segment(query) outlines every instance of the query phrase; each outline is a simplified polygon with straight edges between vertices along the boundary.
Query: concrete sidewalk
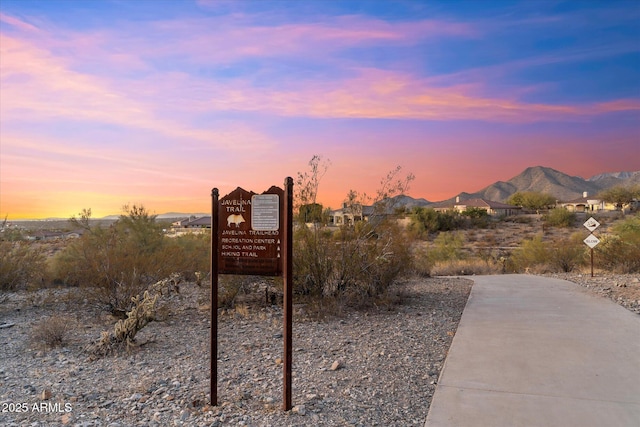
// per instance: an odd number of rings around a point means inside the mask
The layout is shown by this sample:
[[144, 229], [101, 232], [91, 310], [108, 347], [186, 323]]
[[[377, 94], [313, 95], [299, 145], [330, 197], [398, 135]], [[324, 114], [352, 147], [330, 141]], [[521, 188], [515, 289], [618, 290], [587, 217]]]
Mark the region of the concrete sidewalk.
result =
[[426, 422], [425, 427], [516, 427], [523, 426], [584, 427], [640, 427], [640, 317], [608, 300], [583, 293], [579, 286], [567, 281], [525, 275], [475, 276], [475, 282], [441, 374]]

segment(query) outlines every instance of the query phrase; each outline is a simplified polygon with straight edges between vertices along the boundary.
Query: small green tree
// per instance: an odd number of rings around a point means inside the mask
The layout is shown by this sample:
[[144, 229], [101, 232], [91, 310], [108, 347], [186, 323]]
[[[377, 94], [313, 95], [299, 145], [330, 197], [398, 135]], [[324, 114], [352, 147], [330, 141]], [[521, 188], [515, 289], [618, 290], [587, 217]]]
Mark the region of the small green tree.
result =
[[603, 191], [596, 196], [605, 202], [614, 204], [617, 209], [624, 212], [624, 206], [629, 205], [634, 200], [640, 199], [640, 186], [630, 187], [620, 186], [616, 186]]
[[479, 208], [475, 207], [468, 207], [460, 214], [464, 217], [468, 218], [471, 227], [481, 228], [489, 226], [490, 216], [486, 209]]
[[465, 242], [464, 235], [460, 232], [440, 232], [434, 241], [434, 248], [430, 251], [428, 256], [432, 262], [441, 261], [450, 261], [463, 259], [464, 255], [462, 251]]
[[443, 231], [450, 231], [463, 228], [465, 222], [463, 217], [456, 212], [451, 211], [439, 212], [431, 208], [419, 207], [415, 207], [410, 214], [410, 219], [409, 230], [413, 232], [418, 236], [423, 237], [431, 233]]
[[308, 204], [304, 204], [299, 207], [298, 216], [299, 222], [304, 223], [326, 223], [326, 215], [325, 217], [322, 204], [316, 203], [310, 203]]
[[422, 207], [414, 207], [410, 214], [409, 230], [416, 234], [418, 236], [424, 236], [431, 232], [438, 230], [438, 214], [434, 209]]
[[88, 296], [114, 313], [126, 313], [131, 307], [132, 297], [141, 295], [149, 285], [167, 276], [175, 271], [176, 261], [175, 253], [166, 250], [166, 241], [158, 224], [155, 215], [151, 215], [143, 206], [124, 206], [125, 212], [116, 223], [108, 228], [90, 225], [91, 209], [84, 209], [78, 218], [72, 218], [70, 222], [85, 229], [82, 237], [71, 243], [54, 258], [53, 269], [54, 277], [69, 284], [81, 286], [86, 289]]
[[537, 192], [516, 192], [507, 199], [507, 203], [516, 206], [520, 206], [527, 209], [534, 210], [539, 213], [540, 210], [545, 210], [553, 207], [556, 203], [556, 199], [549, 194]]

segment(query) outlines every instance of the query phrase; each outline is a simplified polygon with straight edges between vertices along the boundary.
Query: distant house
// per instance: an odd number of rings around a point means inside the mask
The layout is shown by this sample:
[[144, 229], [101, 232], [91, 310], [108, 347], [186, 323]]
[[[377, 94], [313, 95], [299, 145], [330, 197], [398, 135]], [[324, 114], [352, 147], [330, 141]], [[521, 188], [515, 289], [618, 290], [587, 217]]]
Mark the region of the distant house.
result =
[[172, 228], [185, 228], [186, 224], [187, 224], [192, 220], [196, 218], [194, 217], [190, 217], [192, 218], [184, 218], [174, 222], [171, 225]]
[[359, 221], [368, 221], [374, 212], [374, 207], [358, 204], [347, 206], [347, 203], [343, 203], [343, 207], [339, 209], [330, 211], [329, 216], [329, 224], [337, 226], [344, 225], [349, 225]]
[[460, 197], [456, 197], [455, 202], [444, 202], [434, 205], [434, 210], [439, 211], [455, 211], [461, 213], [465, 211], [469, 208], [473, 208], [485, 210], [489, 216], [510, 216], [519, 214], [522, 210], [522, 207], [502, 203], [481, 198], [475, 198], [464, 200], [460, 200]]
[[560, 205], [561, 206], [572, 212], [594, 212], [601, 211], [605, 210], [606, 204], [601, 200], [588, 196], [588, 192], [584, 192], [582, 197], [565, 202], [561, 202]]
[[184, 225], [184, 228], [211, 228], [212, 226], [211, 216], [204, 216], [202, 217], [193, 219]]
[[175, 229], [182, 228], [211, 228], [211, 216], [205, 216], [197, 218], [194, 215], [188, 218], [181, 219], [172, 223], [171, 227]]
[[171, 224], [171, 228], [168, 232], [169, 237], [173, 237], [189, 233], [196, 234], [204, 233], [206, 229], [211, 229], [212, 226], [211, 221], [211, 216], [205, 216], [197, 218], [194, 215], [189, 218], [180, 219], [176, 221]]
[[[573, 212], [590, 212], [613, 211], [618, 211], [620, 208], [613, 203], [606, 202], [597, 198], [588, 196], [588, 192], [584, 192], [583, 197], [568, 201], [559, 203], [559, 205]], [[623, 211], [633, 211], [640, 208], [640, 201], [636, 200], [632, 200], [629, 204], [622, 206]]]

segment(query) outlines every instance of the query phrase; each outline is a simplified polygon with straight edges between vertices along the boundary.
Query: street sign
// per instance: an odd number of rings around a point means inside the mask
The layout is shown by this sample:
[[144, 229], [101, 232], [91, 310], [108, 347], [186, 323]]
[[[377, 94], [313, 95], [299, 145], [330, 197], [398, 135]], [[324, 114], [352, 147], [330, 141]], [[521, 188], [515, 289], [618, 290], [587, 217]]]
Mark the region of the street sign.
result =
[[597, 237], [592, 234], [590, 234], [585, 240], [584, 238], [584, 243], [588, 246], [593, 249], [596, 245], [597, 246], [600, 241]]
[[590, 217], [583, 225], [591, 232], [592, 232], [600, 226], [600, 223], [592, 217]]

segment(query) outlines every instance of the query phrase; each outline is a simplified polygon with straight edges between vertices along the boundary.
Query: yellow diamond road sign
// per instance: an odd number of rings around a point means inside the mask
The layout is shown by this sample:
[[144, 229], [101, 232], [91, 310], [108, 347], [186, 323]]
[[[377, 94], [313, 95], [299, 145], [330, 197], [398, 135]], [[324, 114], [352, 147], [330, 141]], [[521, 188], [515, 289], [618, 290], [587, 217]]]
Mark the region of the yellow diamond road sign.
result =
[[592, 232], [597, 228], [599, 227], [600, 223], [592, 217], [590, 217], [583, 225], [591, 232]]
[[592, 234], [590, 234], [584, 241], [585, 244], [591, 248], [594, 248], [600, 241], [597, 237]]

